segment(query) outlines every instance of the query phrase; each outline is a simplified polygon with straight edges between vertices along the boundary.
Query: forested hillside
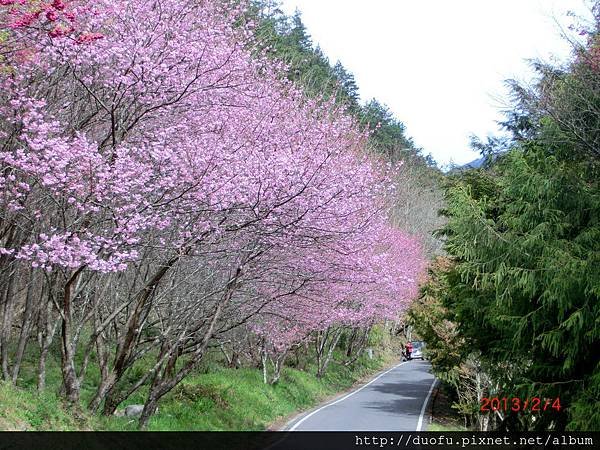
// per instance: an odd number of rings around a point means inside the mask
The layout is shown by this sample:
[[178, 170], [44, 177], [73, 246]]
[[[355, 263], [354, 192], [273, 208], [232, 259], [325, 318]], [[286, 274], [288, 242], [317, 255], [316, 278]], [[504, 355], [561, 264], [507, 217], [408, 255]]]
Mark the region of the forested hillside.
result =
[[[507, 111], [504, 127], [513, 135], [509, 141], [493, 139], [482, 145], [488, 165], [476, 170], [459, 171], [448, 177], [446, 193], [448, 223], [442, 230], [447, 254], [430, 267], [430, 280], [410, 312], [413, 324], [428, 343], [434, 369], [439, 377], [455, 389], [455, 401], [467, 424], [477, 429], [538, 430], [600, 430], [600, 420], [597, 407], [600, 401], [600, 188], [600, 69], [599, 10], [596, 2], [594, 25], [579, 31], [586, 39], [585, 44], [576, 47], [573, 61], [564, 68], [536, 62], [538, 78], [532, 87], [510, 81], [515, 106]], [[481, 412], [482, 397], [501, 399], [495, 411]], [[503, 400], [507, 398], [508, 408], [501, 407]]]
[[[204, 427], [209, 422], [176, 422], [187, 402], [200, 409], [208, 401], [220, 416], [236, 414], [226, 394], [201, 384], [204, 375], [248, 382], [249, 391], [290, 403], [257, 418], [221, 418], [218, 427], [253, 427], [306, 404], [304, 396], [345, 386], [383, 361], [371, 361], [362, 354], [367, 345], [381, 345], [393, 339], [402, 315], [415, 295], [428, 257], [440, 248], [429, 232], [440, 225], [434, 205], [441, 205], [440, 172], [421, 154], [386, 107], [374, 100], [362, 105], [352, 76], [339, 64], [332, 65], [312, 43], [298, 16], [289, 18], [261, 3], [181, 1], [4, 1], [0, 3], [0, 189], [0, 359], [5, 397], [17, 399], [0, 416], [9, 427], [26, 419], [10, 417], [9, 411], [27, 411], [25, 428], [49, 428], [19, 389], [44, 393], [47, 404], [62, 402], [90, 427], [113, 428], [122, 426], [90, 419], [114, 414], [135, 401], [144, 403], [138, 427]], [[317, 381], [333, 371], [339, 381], [313, 387], [314, 380], [286, 390], [261, 388], [248, 379], [271, 385], [298, 382], [303, 376], [286, 371], [291, 364]], [[168, 413], [150, 420], [163, 402]], [[77, 421], [64, 420], [59, 427], [72, 428]], [[248, 408], [258, 408], [259, 402], [248, 397]]]

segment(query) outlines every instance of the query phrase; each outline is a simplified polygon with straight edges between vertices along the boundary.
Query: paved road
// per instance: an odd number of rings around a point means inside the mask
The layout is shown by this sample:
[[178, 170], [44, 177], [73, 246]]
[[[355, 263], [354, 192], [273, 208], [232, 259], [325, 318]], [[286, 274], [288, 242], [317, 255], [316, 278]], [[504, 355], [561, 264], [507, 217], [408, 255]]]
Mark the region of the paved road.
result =
[[426, 429], [427, 420], [425, 403], [429, 401], [434, 379], [428, 362], [414, 360], [402, 363], [388, 371], [381, 374], [365, 385], [346, 395], [294, 419], [285, 429], [293, 431], [421, 431]]

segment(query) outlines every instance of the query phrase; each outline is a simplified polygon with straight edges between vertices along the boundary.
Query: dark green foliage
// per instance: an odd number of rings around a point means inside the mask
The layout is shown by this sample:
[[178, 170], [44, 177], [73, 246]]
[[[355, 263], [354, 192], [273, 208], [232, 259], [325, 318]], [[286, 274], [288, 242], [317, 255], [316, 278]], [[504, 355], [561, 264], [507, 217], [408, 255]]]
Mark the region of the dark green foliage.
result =
[[266, 51], [269, 56], [284, 62], [288, 67], [287, 75], [290, 80], [300, 84], [308, 96], [322, 96], [325, 100], [334, 95], [338, 103], [344, 105], [352, 111], [356, 111], [360, 108], [359, 103], [358, 88], [352, 75], [338, 62], [333, 68], [319, 47], [315, 48], [298, 12], [291, 17], [284, 15], [272, 2], [256, 1], [250, 13], [251, 19], [257, 22], [255, 33], [257, 48]]
[[442, 303], [442, 299], [449, 290], [447, 275], [454, 266], [451, 261], [443, 257], [439, 257], [429, 266], [428, 281], [422, 287], [420, 296], [411, 306], [408, 312], [408, 322], [413, 328], [417, 335], [427, 343], [426, 356], [431, 363], [437, 377], [443, 382], [451, 385], [456, 389], [459, 385], [459, 370], [465, 355], [469, 350], [465, 348], [465, 339], [457, 332], [456, 324], [448, 320], [449, 313]]
[[375, 149], [389, 158], [394, 161], [401, 159], [405, 159], [415, 152], [415, 146], [411, 139], [406, 137], [404, 133], [405, 127], [401, 122], [397, 121], [388, 107], [380, 103], [375, 99], [371, 99], [363, 108], [360, 115], [360, 119], [364, 126], [368, 126], [373, 132], [371, 141]]
[[[542, 79], [540, 86], [555, 91], [539, 93], [544, 99], [525, 121], [520, 113], [509, 116], [515, 133], [512, 150], [498, 157], [489, 169], [459, 173], [451, 178], [447, 193], [449, 222], [443, 231], [446, 238], [446, 249], [457, 263], [447, 276], [449, 289], [441, 298], [468, 345], [481, 353], [481, 359], [506, 396], [560, 398], [563, 408], [560, 412], [550, 409], [539, 414], [535, 421], [510, 416], [505, 419], [505, 425], [513, 428], [600, 430], [600, 421], [596, 406], [600, 401], [600, 168], [597, 157], [589, 149], [600, 137], [600, 131], [584, 113], [578, 123], [571, 121], [582, 104], [597, 104], [597, 94], [591, 87], [589, 71], [585, 70], [586, 80], [579, 80], [580, 64], [576, 63], [569, 73], [560, 76], [562, 81]], [[528, 109], [536, 106], [528, 99]], [[565, 83], [569, 83], [569, 91], [565, 91]]]
[[566, 162], [548, 154], [545, 146], [532, 142], [527, 147], [513, 150], [495, 168], [495, 173], [471, 172], [462, 176], [449, 190], [448, 201], [447, 250], [458, 263], [449, 276], [451, 291], [444, 299], [464, 338], [491, 364], [523, 369], [497, 374], [510, 394], [526, 396], [560, 397], [566, 406], [579, 401], [580, 409], [574, 408], [568, 418], [565, 414], [545, 413], [536, 423], [536, 427], [556, 426], [562, 428], [571, 420], [579, 426], [585, 425], [578, 413], [586, 403], [591, 405], [597, 398], [585, 398], [598, 370], [600, 335], [598, 324], [600, 313], [600, 196], [597, 172], [585, 163]]
[[435, 167], [435, 161], [429, 156], [423, 156], [411, 139], [406, 137], [404, 124], [395, 118], [388, 107], [373, 99], [364, 105], [360, 103], [359, 90], [353, 74], [346, 69], [338, 60], [333, 66], [318, 46], [315, 47], [298, 11], [291, 17], [286, 16], [278, 7], [278, 2], [269, 0], [255, 0], [248, 18], [258, 23], [255, 31], [258, 48], [265, 50], [270, 57], [283, 61], [288, 67], [287, 77], [302, 86], [307, 95], [327, 99], [334, 96], [336, 103], [342, 105], [356, 118], [358, 123], [372, 131], [370, 143], [374, 150], [393, 162], [401, 160], [431, 168]]
[[446, 238], [446, 249], [455, 263], [445, 274], [446, 289], [436, 297], [446, 309], [446, 319], [456, 323], [467, 348], [480, 354], [479, 359], [498, 388], [498, 396], [560, 398], [561, 412], [550, 408], [534, 416], [530, 413], [505, 416], [502, 426], [511, 429], [527, 428], [544, 429], [600, 430], [600, 414], [597, 409], [600, 399], [600, 184], [600, 70], [599, 34], [600, 14], [596, 14], [596, 29], [589, 32], [587, 44], [577, 49], [575, 61], [568, 67], [559, 69], [540, 63], [533, 65], [541, 76], [536, 86], [529, 89], [511, 81], [515, 103], [502, 124], [512, 135], [512, 140], [473, 141], [488, 159], [486, 169], [455, 173], [449, 178], [446, 211], [449, 221], [443, 232]]

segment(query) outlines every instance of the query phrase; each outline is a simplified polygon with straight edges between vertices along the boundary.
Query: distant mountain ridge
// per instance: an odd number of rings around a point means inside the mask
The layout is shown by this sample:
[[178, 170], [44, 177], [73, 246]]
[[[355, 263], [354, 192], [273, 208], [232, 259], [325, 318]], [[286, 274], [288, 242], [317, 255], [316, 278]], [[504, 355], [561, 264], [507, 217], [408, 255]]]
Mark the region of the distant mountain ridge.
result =
[[458, 167], [462, 169], [475, 168], [481, 168], [485, 161], [485, 157], [482, 157], [477, 159]]

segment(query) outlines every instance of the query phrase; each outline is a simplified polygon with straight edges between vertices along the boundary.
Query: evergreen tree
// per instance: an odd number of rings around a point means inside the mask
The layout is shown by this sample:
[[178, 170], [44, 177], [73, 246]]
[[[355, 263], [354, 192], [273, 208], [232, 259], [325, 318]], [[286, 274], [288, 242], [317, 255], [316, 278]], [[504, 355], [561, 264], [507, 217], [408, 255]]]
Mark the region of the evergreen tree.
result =
[[477, 351], [498, 385], [499, 396], [542, 399], [541, 409], [534, 422], [512, 412], [503, 419], [503, 427], [510, 428], [599, 430], [600, 414], [595, 407], [600, 400], [600, 213], [599, 161], [593, 151], [600, 136], [594, 108], [598, 108], [598, 72], [593, 75], [587, 59], [580, 56], [568, 70], [562, 73], [544, 70], [539, 84], [534, 91], [518, 90], [519, 102], [506, 124], [514, 132], [511, 151], [497, 155], [489, 168], [459, 173], [451, 177], [447, 193], [449, 222], [443, 231], [446, 238], [446, 249], [456, 263], [447, 276], [448, 290], [441, 298], [451, 320], [458, 324], [459, 332], [473, 350]]

